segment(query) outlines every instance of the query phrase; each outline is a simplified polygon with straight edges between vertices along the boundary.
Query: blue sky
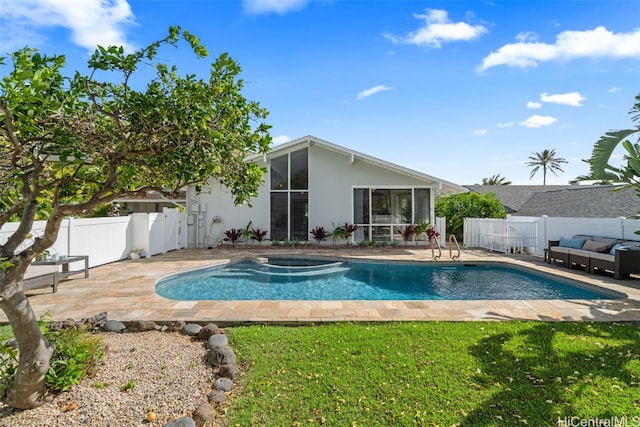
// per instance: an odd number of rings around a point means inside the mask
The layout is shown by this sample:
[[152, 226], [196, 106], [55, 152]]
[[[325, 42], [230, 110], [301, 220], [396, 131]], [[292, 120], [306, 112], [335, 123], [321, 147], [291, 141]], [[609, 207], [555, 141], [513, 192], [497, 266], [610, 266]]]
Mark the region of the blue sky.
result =
[[121, 44], [133, 49], [165, 36], [168, 26], [179, 25], [200, 37], [212, 56], [208, 61], [198, 61], [186, 54], [187, 49], [170, 51], [166, 56], [184, 72], [194, 72], [205, 78], [212, 58], [225, 51], [240, 63], [245, 84], [244, 95], [267, 108], [275, 144], [310, 135], [459, 184], [478, 183], [497, 173], [516, 184], [542, 184], [542, 171], [529, 180], [528, 157], [545, 149], [555, 149], [558, 156], [567, 159], [563, 173], [548, 175], [547, 184], [564, 184], [589, 170], [581, 160], [590, 156], [593, 145], [606, 130], [632, 127], [629, 111], [640, 88], [640, 1], [447, 1], [247, 0], [243, 1], [169, 0], [0, 0], [0, 53], [8, 53], [28, 44], [50, 54], [67, 54], [69, 70], [82, 69], [95, 45]]

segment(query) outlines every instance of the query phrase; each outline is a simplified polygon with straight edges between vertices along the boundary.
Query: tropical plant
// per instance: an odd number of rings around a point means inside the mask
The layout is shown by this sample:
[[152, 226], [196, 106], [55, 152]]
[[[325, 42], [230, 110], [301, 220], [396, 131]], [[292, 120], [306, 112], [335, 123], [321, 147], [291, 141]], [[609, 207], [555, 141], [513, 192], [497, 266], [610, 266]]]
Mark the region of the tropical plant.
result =
[[502, 204], [493, 193], [489, 193], [479, 194], [475, 192], [469, 192], [440, 197], [435, 203], [434, 209], [437, 216], [442, 216], [447, 218], [447, 233], [455, 235], [458, 241], [462, 241], [463, 237], [463, 230], [464, 218], [502, 218], [506, 217], [506, 210]]
[[557, 175], [556, 171], [564, 172], [560, 165], [564, 163], [568, 163], [564, 158], [556, 157], [555, 149], [546, 149], [541, 152], [535, 153], [529, 157], [530, 161], [525, 164], [529, 167], [533, 167], [530, 176], [530, 180], [536, 174], [541, 167], [543, 171], [543, 185], [546, 185], [546, 181], [547, 171], [551, 171], [555, 175]]
[[238, 241], [242, 236], [243, 235], [243, 231], [244, 230], [240, 229], [231, 228], [231, 229], [224, 231], [225, 238], [222, 240], [227, 241], [232, 243], [232, 246], [235, 246]]
[[436, 229], [430, 226], [430, 227], [425, 231], [429, 241], [431, 242], [434, 238], [438, 238], [440, 235], [440, 233], [435, 230]]
[[[25, 409], [42, 405], [46, 389], [46, 377], [54, 347], [38, 328], [35, 315], [23, 291], [23, 275], [33, 259], [54, 244], [64, 217], [85, 214], [118, 198], [143, 198], [152, 190], [169, 196], [190, 183], [198, 190], [213, 176], [230, 189], [236, 203], [248, 201], [257, 193], [264, 172], [255, 162], [245, 162], [247, 153], [268, 153], [271, 139], [264, 120], [268, 113], [256, 102], [246, 100], [242, 95], [243, 81], [239, 79], [240, 67], [228, 54], [222, 54], [211, 65], [209, 75], [202, 80], [193, 75], [181, 76], [176, 67], [160, 60], [168, 56], [162, 49], [186, 41], [197, 57], [204, 58], [208, 53], [195, 35], [172, 26], [167, 37], [130, 54], [121, 47], [99, 47], [88, 61], [88, 74], [64, 71], [65, 56], [46, 56], [31, 48], [24, 48], [0, 60], [4, 64], [0, 87], [0, 228], [16, 215], [21, 219], [18, 227], [0, 243], [0, 257], [13, 265], [0, 271], [0, 305], [11, 325], [19, 348], [19, 365], [11, 385], [0, 399], [9, 406]], [[31, 241], [28, 237], [41, 205], [48, 206], [44, 233]]]
[[[576, 178], [577, 181], [590, 181], [594, 180], [612, 183], [623, 183], [627, 187], [634, 187], [640, 197], [640, 93], [635, 98], [635, 103], [629, 113], [633, 122], [639, 123], [633, 128], [611, 131], [604, 134], [595, 144], [590, 159], [586, 160], [590, 167], [590, 171], [589, 175]], [[627, 152], [623, 156], [623, 161], [627, 163], [620, 166], [614, 166], [610, 164], [611, 158], [614, 152], [619, 145]], [[629, 140], [631, 137], [635, 139], [635, 143]]]
[[250, 222], [241, 230], [241, 234], [244, 241], [246, 244], [251, 238], [251, 229], [252, 221], [248, 221]]
[[405, 243], [405, 246], [416, 234], [417, 230], [417, 226], [412, 224], [407, 226], [403, 229], [397, 231], [402, 237]]
[[482, 185], [511, 185], [512, 183], [511, 181], [507, 181], [505, 177], [503, 177], [499, 174], [495, 175], [493, 175], [489, 178], [483, 178], [482, 181]]
[[316, 226], [315, 228], [310, 231], [310, 233], [319, 245], [322, 241], [326, 240], [327, 238], [331, 236], [330, 233], [327, 233], [323, 226]]
[[349, 242], [348, 240], [359, 227], [355, 224], [350, 224], [345, 221], [344, 225], [337, 226], [332, 223], [334, 229], [331, 233], [333, 240], [334, 246], [337, 239], [344, 239], [349, 246]]
[[258, 244], [261, 244], [268, 232], [258, 229], [252, 228], [250, 231], [250, 239], [258, 242]]

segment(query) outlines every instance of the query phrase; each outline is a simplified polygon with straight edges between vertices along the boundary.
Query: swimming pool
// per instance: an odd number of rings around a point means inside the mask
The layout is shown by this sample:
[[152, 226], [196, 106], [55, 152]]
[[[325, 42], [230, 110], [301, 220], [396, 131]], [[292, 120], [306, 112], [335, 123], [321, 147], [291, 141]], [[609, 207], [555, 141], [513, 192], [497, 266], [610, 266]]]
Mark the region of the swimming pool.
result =
[[156, 292], [161, 296], [175, 300], [529, 300], [552, 299], [614, 299], [625, 297], [576, 282], [556, 278], [527, 269], [492, 263], [488, 264], [382, 262], [304, 259], [292, 258], [270, 258], [266, 261], [244, 260], [173, 275], [157, 281]]

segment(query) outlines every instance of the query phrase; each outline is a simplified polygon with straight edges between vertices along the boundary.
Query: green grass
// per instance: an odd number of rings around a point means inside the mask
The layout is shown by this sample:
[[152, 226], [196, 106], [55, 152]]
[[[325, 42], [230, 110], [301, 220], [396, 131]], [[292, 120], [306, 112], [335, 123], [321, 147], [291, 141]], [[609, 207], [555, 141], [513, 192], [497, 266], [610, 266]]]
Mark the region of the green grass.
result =
[[308, 425], [349, 426], [453, 426], [558, 426], [558, 420], [567, 417], [586, 419], [619, 417], [640, 424], [640, 328], [630, 324], [512, 322], [426, 322], [422, 323], [339, 323], [297, 327], [275, 326], [253, 326], [226, 328], [230, 342], [245, 372], [240, 385], [242, 391], [233, 401], [227, 415], [230, 426], [285, 426]]

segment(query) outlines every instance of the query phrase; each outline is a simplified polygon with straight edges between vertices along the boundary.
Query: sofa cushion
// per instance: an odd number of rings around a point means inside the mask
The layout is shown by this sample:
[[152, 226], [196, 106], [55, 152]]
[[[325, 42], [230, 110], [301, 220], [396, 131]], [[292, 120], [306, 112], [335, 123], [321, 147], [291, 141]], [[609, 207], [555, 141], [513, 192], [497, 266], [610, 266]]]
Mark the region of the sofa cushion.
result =
[[578, 238], [574, 239], [570, 239], [562, 237], [561, 237], [559, 242], [559, 246], [562, 247], [566, 247], [570, 248], [581, 249], [585, 243], [587, 239]]
[[582, 248], [583, 250], [597, 252], [604, 253], [608, 252], [613, 245], [613, 243], [609, 243], [607, 242], [605, 243], [592, 240], [587, 240]]
[[609, 252], [610, 255], [615, 255], [615, 251], [619, 248], [623, 246], [621, 243], [618, 243], [611, 247], [611, 248]]
[[612, 255], [608, 253], [603, 253], [593, 252], [590, 254], [590, 258], [594, 259], [603, 260], [607, 261], [614, 262], [615, 258], [614, 255]]
[[612, 246], [615, 244], [620, 242], [620, 239], [596, 236], [590, 239], [596, 242], [607, 243], [609, 243], [611, 247]]
[[570, 249], [571, 248], [566, 247], [556, 246], [552, 246], [550, 249], [551, 252], [562, 253], [569, 253]]

